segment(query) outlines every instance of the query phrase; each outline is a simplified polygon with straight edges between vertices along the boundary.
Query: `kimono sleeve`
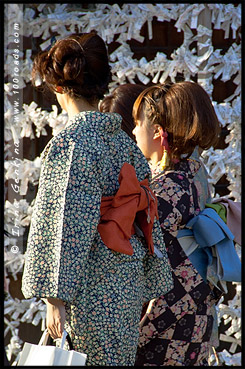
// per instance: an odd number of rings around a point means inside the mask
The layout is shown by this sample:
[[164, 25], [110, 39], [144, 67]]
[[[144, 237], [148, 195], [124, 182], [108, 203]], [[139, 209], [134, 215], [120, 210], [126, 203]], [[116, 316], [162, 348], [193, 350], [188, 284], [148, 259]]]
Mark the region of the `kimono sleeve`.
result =
[[22, 291], [25, 298], [38, 297], [42, 298], [49, 297], [55, 297], [70, 303], [76, 298], [76, 293], [82, 287], [90, 249], [94, 241], [97, 231], [97, 226], [100, 218], [101, 188], [97, 159], [91, 148], [87, 148], [72, 140], [62, 139], [53, 140], [42, 165], [37, 196], [34, 207], [27, 245], [26, 258], [22, 282]]

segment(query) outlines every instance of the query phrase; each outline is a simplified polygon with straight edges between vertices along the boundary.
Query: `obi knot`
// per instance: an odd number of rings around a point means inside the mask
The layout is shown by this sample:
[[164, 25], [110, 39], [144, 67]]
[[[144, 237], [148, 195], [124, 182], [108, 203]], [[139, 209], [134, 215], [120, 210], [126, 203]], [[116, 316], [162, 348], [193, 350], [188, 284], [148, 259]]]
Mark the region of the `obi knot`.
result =
[[234, 236], [228, 227], [214, 209], [210, 208], [206, 208], [194, 217], [186, 224], [186, 228], [179, 230], [177, 237], [179, 242], [190, 260], [199, 272], [205, 281], [207, 280], [207, 269], [210, 265], [218, 279], [222, 281], [234, 281], [241, 282], [241, 262], [234, 246]]
[[98, 226], [98, 230], [102, 240], [107, 247], [115, 251], [126, 254], [131, 255], [133, 254], [133, 248], [129, 241], [131, 237], [135, 232], [134, 223], [135, 222], [142, 232], [145, 238], [150, 254], [154, 254], [154, 246], [152, 236], [153, 225], [155, 217], [158, 219], [157, 200], [154, 194], [150, 188], [149, 183], [147, 178], [140, 182], [138, 181], [134, 167], [128, 163], [124, 163], [120, 171], [118, 180], [119, 182], [119, 188], [117, 192], [114, 196], [102, 197], [100, 210], [101, 216], [100, 222]]

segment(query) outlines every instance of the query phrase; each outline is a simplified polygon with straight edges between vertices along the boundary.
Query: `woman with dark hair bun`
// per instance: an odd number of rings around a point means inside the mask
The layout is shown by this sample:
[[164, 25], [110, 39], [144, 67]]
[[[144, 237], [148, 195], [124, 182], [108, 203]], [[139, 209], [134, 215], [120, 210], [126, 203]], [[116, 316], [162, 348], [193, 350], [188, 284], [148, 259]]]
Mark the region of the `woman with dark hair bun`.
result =
[[66, 38], [58, 41], [47, 51], [40, 53], [34, 61], [32, 75], [34, 84], [45, 85], [54, 92], [60, 105], [68, 113], [69, 121], [60, 133], [51, 139], [41, 155], [42, 163], [38, 190], [32, 216], [28, 240], [22, 284], [22, 290], [25, 298], [39, 297], [45, 299], [47, 306], [47, 329], [53, 339], [60, 338], [64, 329], [69, 333], [75, 350], [87, 353], [87, 365], [104, 366], [134, 366], [139, 334], [138, 326], [143, 303], [167, 292], [173, 286], [170, 269], [158, 219], [156, 199], [149, 186], [150, 170], [147, 161], [135, 143], [120, 129], [122, 117], [115, 113], [102, 113], [98, 111], [98, 103], [107, 91], [111, 74], [105, 42], [94, 32], [84, 34], [73, 34]]

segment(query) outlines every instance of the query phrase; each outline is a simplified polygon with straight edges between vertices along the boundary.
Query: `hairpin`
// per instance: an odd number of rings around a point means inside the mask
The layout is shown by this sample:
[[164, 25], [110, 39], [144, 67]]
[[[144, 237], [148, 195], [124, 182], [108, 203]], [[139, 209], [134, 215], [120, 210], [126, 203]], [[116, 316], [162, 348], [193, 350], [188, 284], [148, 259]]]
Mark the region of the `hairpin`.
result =
[[49, 47], [47, 48], [47, 52], [48, 51], [53, 47], [57, 40], [55, 36], [52, 36], [51, 39]]
[[[83, 53], [84, 51], [84, 50], [82, 46], [76, 39], [72, 38], [65, 38], [67, 39], [62, 39], [58, 40], [58, 42], [65, 41], [71, 41], [71, 40], [77, 43], [80, 47]], [[53, 46], [54, 46], [57, 41], [56, 37], [54, 36], [52, 36], [51, 39], [50, 45], [47, 49], [48, 52]]]
[[83, 53], [84, 51], [84, 50], [82, 46], [77, 40], [72, 38], [73, 39], [68, 39], [66, 40], [71, 40], [77, 43], [80, 47]]

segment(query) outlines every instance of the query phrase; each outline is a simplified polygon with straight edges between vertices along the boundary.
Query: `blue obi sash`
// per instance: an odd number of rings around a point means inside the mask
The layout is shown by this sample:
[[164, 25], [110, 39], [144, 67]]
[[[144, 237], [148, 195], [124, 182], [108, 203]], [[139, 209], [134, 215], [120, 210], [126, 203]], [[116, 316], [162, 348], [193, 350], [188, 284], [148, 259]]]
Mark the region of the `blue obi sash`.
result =
[[207, 281], [207, 270], [210, 265], [220, 281], [230, 281], [241, 282], [241, 262], [234, 247], [234, 237], [230, 230], [214, 209], [210, 208], [206, 208], [194, 217], [186, 224], [186, 228], [178, 231], [177, 238], [180, 244], [192, 263], [205, 281]]

